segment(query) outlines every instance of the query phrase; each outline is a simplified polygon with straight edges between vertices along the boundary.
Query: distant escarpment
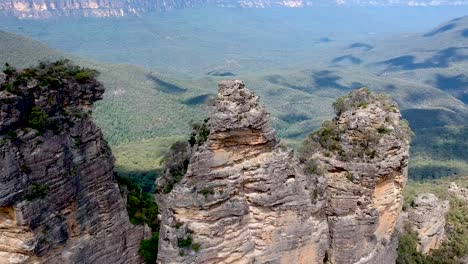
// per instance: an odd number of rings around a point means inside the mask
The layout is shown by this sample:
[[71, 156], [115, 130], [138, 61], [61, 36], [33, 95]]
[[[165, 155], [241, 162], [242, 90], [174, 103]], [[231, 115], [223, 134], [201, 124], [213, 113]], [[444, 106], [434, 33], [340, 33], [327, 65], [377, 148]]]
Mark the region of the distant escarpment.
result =
[[157, 180], [157, 200], [161, 214], [159, 240], [158, 263], [395, 263], [397, 242], [395, 232], [403, 204], [401, 189], [406, 184], [410, 130], [402, 120], [397, 106], [387, 96], [371, 94], [366, 88], [358, 90], [336, 101], [337, 118], [326, 123], [306, 140], [298, 155], [280, 143], [271, 127], [269, 114], [259, 103], [256, 95], [246, 89], [242, 81], [222, 81], [211, 117], [197, 126], [189, 141], [175, 143], [164, 159], [166, 170], [165, 175]]
[[145, 228], [132, 226], [129, 222], [125, 204], [113, 175], [113, 157], [100, 131], [91, 120], [90, 115], [93, 102], [101, 99], [104, 91], [103, 86], [94, 79], [96, 72], [70, 65], [66, 62], [57, 62], [19, 71], [7, 66], [0, 78], [0, 263], [141, 263], [138, 253], [139, 241], [145, 237]]
[[145, 13], [167, 11], [175, 9], [209, 6], [235, 8], [258, 8], [281, 7], [293, 8], [306, 7], [331, 6], [403, 6], [407, 5], [412, 6], [457, 5], [467, 5], [468, 1], [464, 0], [455, 1], [443, 0], [435, 2], [430, 0], [408, 1], [394, 1], [342, 0], [338, 1], [318, 0], [292, 0], [284, 1], [262, 0], [173, 0], [169, 1], [147, 0], [126, 1], [122, 0], [4, 0], [0, 2], [0, 15], [7, 15], [22, 18], [48, 18], [62, 16], [89, 17], [119, 17], [131, 15], [140, 15]]
[[164, 11], [179, 8], [193, 7], [202, 3], [204, 1], [193, 1], [177, 0], [162, 2], [151, 0], [126, 1], [122, 0], [99, 0], [93, 1], [73, 0], [69, 1], [61, 0], [7, 0], [0, 2], [0, 9], [4, 14], [21, 18], [48, 18], [61, 16], [86, 17], [119, 17], [131, 15], [138, 15], [149, 12]]

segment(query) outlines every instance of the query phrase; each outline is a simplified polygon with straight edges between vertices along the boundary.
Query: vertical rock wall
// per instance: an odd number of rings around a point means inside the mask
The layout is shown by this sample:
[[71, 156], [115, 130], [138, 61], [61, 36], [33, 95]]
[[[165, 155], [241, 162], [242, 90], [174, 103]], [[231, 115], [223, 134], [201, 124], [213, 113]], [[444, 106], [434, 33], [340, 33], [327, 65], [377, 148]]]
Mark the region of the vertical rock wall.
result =
[[[0, 78], [1, 87], [0, 92], [0, 263], [128, 263], [141, 263], [138, 252], [139, 241], [144, 238], [144, 228], [130, 225], [124, 203], [113, 175], [113, 157], [100, 131], [90, 119], [90, 108], [93, 102], [102, 98], [104, 90], [101, 84], [90, 78], [75, 78], [74, 71], [79, 70], [66, 64], [54, 64], [30, 71], [11, 74]], [[50, 79], [44, 78], [46, 72]]]
[[[290, 149], [280, 145], [270, 124], [269, 115], [258, 101], [258, 97], [245, 88], [242, 81], [224, 81], [219, 84], [219, 92], [210, 121], [210, 134], [207, 141], [196, 149], [192, 155], [187, 173], [180, 183], [168, 194], [158, 194], [158, 202], [162, 216], [158, 262], [163, 263], [319, 263], [323, 261], [328, 244], [328, 227], [325, 214], [324, 177], [305, 175]], [[189, 237], [193, 240], [191, 246], [183, 246]]]

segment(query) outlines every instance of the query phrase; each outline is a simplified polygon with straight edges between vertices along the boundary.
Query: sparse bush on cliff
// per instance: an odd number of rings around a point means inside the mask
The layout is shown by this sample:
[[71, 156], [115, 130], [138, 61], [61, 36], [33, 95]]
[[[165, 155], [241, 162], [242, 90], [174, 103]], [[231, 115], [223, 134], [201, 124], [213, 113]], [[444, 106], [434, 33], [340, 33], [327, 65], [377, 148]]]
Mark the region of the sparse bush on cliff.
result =
[[26, 195], [24, 196], [25, 200], [30, 201], [32, 201], [36, 199], [43, 199], [47, 196], [49, 189], [48, 185], [44, 185], [36, 182], [34, 183], [32, 183], [32, 185], [29, 189]]
[[410, 225], [405, 225], [405, 233], [400, 235], [399, 241], [398, 252], [398, 256], [396, 262], [398, 264], [424, 264], [425, 256], [419, 252], [417, 250], [418, 237], [416, 232], [412, 230]]
[[178, 141], [173, 144], [163, 158], [161, 162], [163, 166], [165, 184], [163, 192], [170, 193], [175, 185], [182, 180], [183, 176], [186, 174], [190, 160], [192, 150], [201, 145], [207, 140], [210, 132], [208, 123], [209, 119], [205, 119], [203, 122], [192, 124], [192, 132], [188, 141]]
[[29, 116], [28, 122], [28, 126], [37, 130], [42, 131], [45, 129], [47, 119], [49, 117], [47, 113], [42, 110], [38, 107], [33, 107]]

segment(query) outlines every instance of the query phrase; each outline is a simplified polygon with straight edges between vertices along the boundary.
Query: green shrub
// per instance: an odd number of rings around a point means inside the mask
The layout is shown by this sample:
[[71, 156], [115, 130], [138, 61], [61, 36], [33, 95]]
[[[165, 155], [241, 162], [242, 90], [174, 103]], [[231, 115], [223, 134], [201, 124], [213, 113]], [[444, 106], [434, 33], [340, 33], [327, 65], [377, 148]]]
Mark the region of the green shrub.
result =
[[78, 72], [74, 75], [74, 79], [79, 83], [82, 84], [87, 82], [96, 76], [96, 72], [91, 70], [85, 69], [82, 70]]
[[364, 102], [360, 102], [356, 104], [356, 107], [361, 108], [366, 108], [369, 104], [369, 102], [363, 101]]
[[195, 145], [201, 145], [207, 140], [210, 133], [209, 127], [208, 124], [209, 119], [210, 118], [206, 119], [201, 123], [196, 123], [192, 124], [192, 133], [188, 141], [191, 147]]
[[25, 199], [28, 201], [32, 201], [36, 199], [43, 199], [47, 196], [49, 189], [48, 185], [43, 185], [39, 183], [35, 182], [36, 183], [32, 183], [32, 185], [29, 189], [26, 195], [25, 194]]
[[196, 252], [198, 252], [200, 249], [200, 244], [196, 243], [193, 243], [192, 245], [192, 249]]
[[24, 164], [23, 163], [20, 167], [20, 170], [24, 173], [28, 174], [31, 173], [31, 170], [28, 165]]
[[157, 218], [158, 212], [158, 208], [151, 195], [151, 194], [142, 191], [140, 187], [131, 180], [127, 178], [117, 177], [117, 180], [120, 186], [124, 186], [128, 189], [127, 202], [127, 209], [129, 217], [130, 223], [137, 225], [146, 223], [153, 231], [153, 232], [157, 232], [159, 229], [159, 222]]
[[8, 76], [10, 76], [14, 74], [15, 72], [16, 74], [16, 69], [7, 63], [5, 63], [3, 73], [7, 75]]
[[190, 248], [192, 246], [193, 240], [192, 236], [190, 235], [186, 236], [185, 238], [181, 239], [178, 240], [178, 246], [181, 248]]
[[10, 139], [17, 139], [18, 137], [17, 133], [15, 131], [11, 130], [12, 131], [8, 131], [7, 134], [7, 138]]
[[151, 238], [147, 240], [143, 240], [140, 242], [139, 253], [139, 254], [147, 264], [151, 264], [156, 263], [158, 248], [158, 244], [159, 236], [158, 232], [153, 232], [153, 234]]
[[28, 122], [28, 126], [37, 130], [42, 131], [45, 129], [46, 122], [49, 116], [48, 115], [48, 114], [39, 108], [37, 107], [33, 107], [29, 116]]
[[380, 126], [382, 127], [377, 128], [377, 132], [380, 134], [390, 134], [393, 130], [388, 128], [384, 126]]
[[203, 188], [200, 192], [201, 194], [205, 196], [205, 198], [209, 196], [207, 195], [214, 195], [214, 191], [213, 188], [208, 188], [207, 187]]
[[322, 172], [317, 161], [312, 159], [311, 159], [307, 161], [305, 165], [305, 168], [308, 173], [318, 175], [322, 173]]
[[2, 85], [2, 90], [4, 90], [10, 93], [17, 95], [21, 95], [21, 90], [13, 85], [14, 84], [9, 83], [5, 83], [3, 84]]
[[417, 246], [418, 240], [417, 233], [412, 230], [410, 225], [407, 224], [405, 227], [405, 234], [401, 234], [399, 239], [398, 252], [398, 256], [396, 262], [398, 264], [420, 264], [424, 263], [425, 259], [424, 255], [417, 251]]
[[338, 98], [332, 105], [334, 109], [336, 114], [338, 115], [345, 111], [345, 99], [348, 97], [346, 96], [342, 96]]

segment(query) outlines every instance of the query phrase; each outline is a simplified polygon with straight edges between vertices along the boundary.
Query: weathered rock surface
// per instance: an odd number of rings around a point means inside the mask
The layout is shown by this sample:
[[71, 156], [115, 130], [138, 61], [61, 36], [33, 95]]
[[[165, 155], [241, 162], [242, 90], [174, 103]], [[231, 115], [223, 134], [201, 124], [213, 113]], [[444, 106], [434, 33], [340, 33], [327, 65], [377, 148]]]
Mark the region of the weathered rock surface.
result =
[[327, 210], [331, 241], [329, 252], [329, 258], [332, 263], [395, 263], [397, 242], [394, 233], [396, 224], [401, 212], [403, 201], [401, 191], [407, 180], [407, 170], [409, 154], [409, 130], [402, 121], [397, 105], [384, 96], [371, 94], [366, 88], [352, 92], [349, 96], [340, 98], [334, 105], [338, 115], [333, 121], [324, 123], [320, 130], [310, 135], [304, 144], [302, 156], [314, 165], [311, 169], [322, 168], [327, 178], [328, 203]]
[[[174, 188], [169, 194], [158, 193], [157, 200], [162, 215], [158, 259], [158, 263], [322, 263], [329, 243], [328, 226], [325, 213], [325, 178], [314, 175], [306, 175], [290, 149], [282, 146], [278, 141], [270, 124], [269, 115], [258, 101], [258, 97], [245, 88], [242, 81], [224, 81], [219, 84], [219, 92], [210, 121], [210, 133], [207, 141], [196, 149], [191, 158], [187, 174]], [[191, 239], [191, 246], [187, 246], [187, 239]], [[164, 184], [161, 179], [157, 184]]]
[[[269, 114], [259, 105], [257, 97], [246, 89], [241, 81], [224, 81], [219, 84], [219, 95], [209, 122], [210, 132], [207, 141], [189, 152], [190, 160], [187, 173], [171, 190], [164, 187], [169, 181], [163, 177], [159, 179], [157, 200], [161, 210], [161, 224], [158, 263], [379, 263], [386, 264], [395, 263], [398, 238], [394, 234], [403, 204], [401, 189], [406, 184], [410, 130], [402, 121], [398, 107], [389, 99], [380, 95], [372, 95], [365, 89], [358, 90], [337, 101], [338, 116], [309, 137], [301, 150], [299, 158], [278, 142], [270, 125]], [[161, 190], [169, 190], [168, 195]]]
[[90, 108], [94, 101], [101, 99], [104, 90], [101, 84], [92, 79], [80, 79], [74, 77], [73, 69], [58, 65], [50, 66], [40, 71], [55, 74], [53, 78], [47, 79], [35, 70], [28, 73], [16, 73], [1, 77], [0, 100], [0, 263], [141, 263], [138, 252], [139, 241], [144, 237], [144, 228], [130, 225], [124, 203], [113, 175], [113, 157], [100, 131], [90, 119]]
[[433, 194], [429, 193], [424, 193], [417, 196], [413, 204], [408, 211], [408, 220], [411, 225], [413, 230], [417, 232], [418, 236], [418, 251], [428, 255], [432, 249], [438, 249], [445, 240], [447, 239], [445, 231], [446, 220], [446, 216], [449, 210], [449, 200], [441, 200]]
[[468, 189], [459, 186], [454, 182], [452, 182], [449, 187], [448, 192], [454, 195], [459, 199], [463, 200], [467, 202], [468, 202]]

